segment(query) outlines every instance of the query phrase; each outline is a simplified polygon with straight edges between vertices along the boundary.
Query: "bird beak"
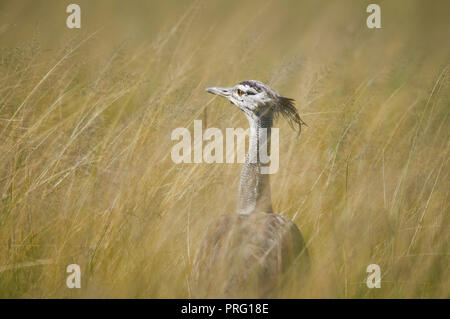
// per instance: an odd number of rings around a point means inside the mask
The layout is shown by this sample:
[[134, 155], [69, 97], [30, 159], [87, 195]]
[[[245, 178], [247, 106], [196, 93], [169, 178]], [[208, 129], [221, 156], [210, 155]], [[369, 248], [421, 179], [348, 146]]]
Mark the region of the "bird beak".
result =
[[227, 98], [230, 96], [231, 96], [232, 88], [222, 87], [211, 87], [206, 89], [206, 92], [221, 96]]

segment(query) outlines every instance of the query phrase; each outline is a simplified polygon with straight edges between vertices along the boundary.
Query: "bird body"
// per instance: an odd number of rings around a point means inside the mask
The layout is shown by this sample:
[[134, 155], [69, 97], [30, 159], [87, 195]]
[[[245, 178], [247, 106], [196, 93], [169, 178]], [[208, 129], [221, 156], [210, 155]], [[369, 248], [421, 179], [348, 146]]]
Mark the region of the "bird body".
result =
[[261, 148], [270, 149], [271, 131], [274, 119], [280, 114], [286, 118], [292, 126], [296, 124], [300, 130], [303, 123], [294, 107], [292, 99], [283, 97], [262, 82], [252, 80], [242, 82], [233, 87], [223, 88], [218, 87], [208, 88], [207, 92], [224, 97], [241, 109], [249, 120], [250, 130], [249, 149], [240, 177], [237, 214], [230, 214], [219, 217], [208, 226], [194, 260], [192, 275], [192, 280], [196, 289], [196, 295], [204, 297], [269, 297], [279, 284], [282, 276], [290, 266], [301, 263], [302, 269], [307, 262], [307, 254], [303, 237], [294, 222], [283, 216], [273, 213], [271, 198], [269, 175], [262, 172], [263, 165]]
[[[261, 212], [256, 212], [249, 214], [230, 214], [221, 216], [209, 225], [204, 235], [204, 239], [195, 257], [193, 281], [196, 287], [195, 296], [200, 297], [227, 298], [245, 297], [255, 298], [268, 297], [272, 296], [276, 288], [280, 284], [282, 279], [280, 275], [286, 272], [300, 254], [306, 254], [304, 242], [301, 233], [291, 220], [278, 214]], [[298, 265], [299, 268], [305, 265]]]

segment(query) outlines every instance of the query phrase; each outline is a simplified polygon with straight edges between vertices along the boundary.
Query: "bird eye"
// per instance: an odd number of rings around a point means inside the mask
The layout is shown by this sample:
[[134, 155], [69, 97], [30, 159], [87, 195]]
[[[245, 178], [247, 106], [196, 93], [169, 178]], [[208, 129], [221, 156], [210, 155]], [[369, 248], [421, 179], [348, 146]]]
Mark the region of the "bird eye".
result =
[[243, 92], [239, 89], [238, 88], [237, 92], [239, 96], [242, 96]]

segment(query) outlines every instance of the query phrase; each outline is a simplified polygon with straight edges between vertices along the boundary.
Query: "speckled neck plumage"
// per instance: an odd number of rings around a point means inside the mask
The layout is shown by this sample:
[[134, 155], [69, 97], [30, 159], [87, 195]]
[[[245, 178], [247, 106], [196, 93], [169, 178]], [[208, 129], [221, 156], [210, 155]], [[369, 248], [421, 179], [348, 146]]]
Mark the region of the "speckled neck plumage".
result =
[[270, 155], [271, 128], [273, 123], [273, 115], [271, 111], [261, 116], [246, 114], [249, 121], [250, 127], [249, 151], [246, 156], [246, 159], [241, 172], [240, 179], [237, 213], [242, 214], [249, 214], [255, 212], [262, 212], [273, 213], [272, 208], [270, 186], [269, 174], [261, 174], [261, 167], [270, 164], [262, 161], [261, 154]]

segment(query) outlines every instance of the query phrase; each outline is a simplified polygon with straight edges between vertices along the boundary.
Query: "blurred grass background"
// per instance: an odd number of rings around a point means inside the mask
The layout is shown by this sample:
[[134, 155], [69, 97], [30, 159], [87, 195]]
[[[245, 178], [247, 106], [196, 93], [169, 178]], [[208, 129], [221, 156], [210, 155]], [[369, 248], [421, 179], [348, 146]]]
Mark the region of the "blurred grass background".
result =
[[[283, 120], [275, 124], [280, 128], [280, 170], [271, 177], [274, 210], [295, 220], [306, 240], [313, 264], [308, 278], [289, 278], [276, 297], [345, 298], [450, 298], [449, 263], [449, 150], [450, 144], [449, 115], [450, 1], [377, 1], [381, 6], [382, 29], [368, 29], [365, 24], [368, 1], [76, 1], [81, 7], [82, 29], [76, 30], [65, 27], [67, 1], [0, 1], [0, 298], [23, 297], [39, 298], [82, 297], [177, 298], [191, 296], [189, 270], [203, 229], [217, 216], [235, 211], [240, 164], [174, 164], [170, 157], [172, 129], [179, 127], [193, 128], [193, 120], [202, 119], [205, 127], [248, 127], [245, 117], [229, 103], [206, 94], [203, 89], [212, 85], [232, 85], [242, 80], [257, 79], [267, 83], [284, 95], [295, 99], [300, 113], [308, 125], [299, 139]], [[81, 265], [82, 289], [66, 288], [66, 266], [72, 262]], [[366, 266], [379, 263], [382, 273], [381, 289], [366, 288]]]

